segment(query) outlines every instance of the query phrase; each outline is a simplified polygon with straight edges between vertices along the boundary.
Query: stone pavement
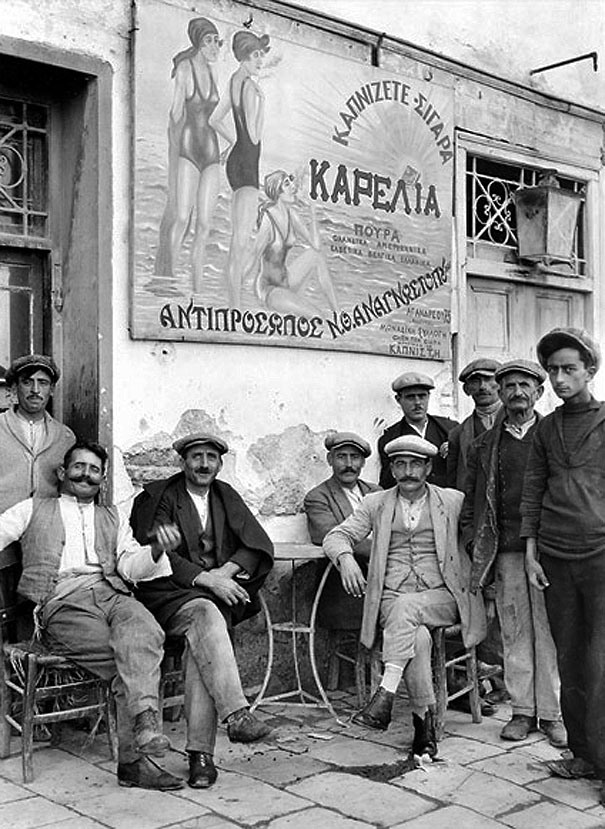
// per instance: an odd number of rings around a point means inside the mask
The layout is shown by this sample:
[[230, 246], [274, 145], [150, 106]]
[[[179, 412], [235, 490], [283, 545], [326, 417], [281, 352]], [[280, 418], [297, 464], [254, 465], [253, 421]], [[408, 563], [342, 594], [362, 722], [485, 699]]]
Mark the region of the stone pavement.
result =
[[[598, 805], [596, 782], [551, 779], [542, 761], [560, 756], [539, 733], [519, 744], [499, 740], [499, 730], [511, 711], [503, 704], [495, 715], [476, 726], [467, 714], [448, 711], [445, 736], [440, 745], [441, 762], [403, 773], [411, 735], [410, 716], [403, 701], [397, 700], [395, 720], [387, 732], [371, 732], [346, 722], [354, 706], [354, 696], [340, 691], [332, 698], [341, 716], [338, 721], [326, 715], [326, 711], [311, 707], [271, 706], [258, 712], [276, 727], [264, 743], [248, 746], [230, 744], [223, 730], [219, 735], [216, 758], [220, 778], [212, 789], [161, 793], [119, 788], [105, 739], [99, 735], [90, 746], [84, 732], [65, 727], [59, 749], [39, 744], [34, 757], [35, 779], [29, 786], [22, 783], [18, 740], [13, 740], [11, 756], [0, 763], [0, 828], [9, 829], [52, 827], [59, 829], [89, 829], [107, 827], [118, 829], [158, 829], [169, 826], [184, 829], [235, 829], [239, 827], [262, 827], [266, 829], [364, 829], [371, 826], [416, 829], [494, 829], [507, 826], [516, 829], [584, 829], [605, 828], [605, 809]], [[167, 756], [163, 765], [176, 774], [185, 775], [185, 757], [177, 750]], [[183, 722], [164, 723], [176, 749], [184, 745]]]

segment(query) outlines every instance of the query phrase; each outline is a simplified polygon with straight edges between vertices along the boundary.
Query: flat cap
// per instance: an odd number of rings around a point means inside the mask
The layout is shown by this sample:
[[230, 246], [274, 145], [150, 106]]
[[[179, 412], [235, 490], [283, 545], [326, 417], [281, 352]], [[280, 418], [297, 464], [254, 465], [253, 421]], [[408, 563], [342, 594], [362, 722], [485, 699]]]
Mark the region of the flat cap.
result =
[[574, 328], [555, 328], [543, 336], [537, 344], [537, 354], [540, 364], [545, 368], [549, 356], [559, 349], [566, 348], [575, 348], [587, 354], [591, 363], [598, 369], [601, 363], [601, 355], [599, 346], [585, 329]]
[[348, 445], [357, 448], [365, 458], [369, 457], [371, 453], [371, 449], [370, 444], [358, 435], [352, 432], [339, 431], [329, 432], [324, 441], [324, 444], [327, 450], [330, 451], [342, 446]]
[[488, 358], [478, 358], [467, 364], [461, 371], [458, 378], [460, 382], [465, 382], [471, 378], [472, 376], [477, 374], [485, 376], [491, 376], [499, 369], [501, 365], [498, 361]]
[[495, 374], [495, 378], [499, 382], [502, 377], [511, 372], [519, 372], [530, 376], [537, 380], [540, 385], [544, 383], [547, 377], [546, 373], [538, 363], [523, 359], [516, 359], [502, 364]]
[[397, 377], [392, 383], [392, 387], [393, 391], [398, 392], [404, 389], [414, 387], [421, 387], [429, 390], [434, 388], [435, 386], [433, 379], [429, 376], [421, 373], [413, 372], [406, 372]]
[[172, 445], [175, 451], [180, 455], [184, 457], [187, 451], [192, 447], [198, 445], [209, 444], [215, 447], [218, 452], [222, 455], [229, 451], [227, 443], [220, 438], [208, 433], [194, 433], [178, 439], [174, 441]]
[[56, 383], [60, 377], [60, 372], [54, 360], [49, 356], [37, 354], [32, 354], [19, 357], [14, 360], [6, 373], [5, 378], [7, 385], [12, 385], [17, 381], [19, 374], [25, 370], [43, 370], [48, 373], [53, 383]]
[[438, 449], [435, 445], [419, 436], [410, 435], [397, 438], [386, 444], [385, 449], [386, 454], [390, 458], [400, 455], [410, 455], [415, 457], [430, 458], [435, 457], [438, 453]]

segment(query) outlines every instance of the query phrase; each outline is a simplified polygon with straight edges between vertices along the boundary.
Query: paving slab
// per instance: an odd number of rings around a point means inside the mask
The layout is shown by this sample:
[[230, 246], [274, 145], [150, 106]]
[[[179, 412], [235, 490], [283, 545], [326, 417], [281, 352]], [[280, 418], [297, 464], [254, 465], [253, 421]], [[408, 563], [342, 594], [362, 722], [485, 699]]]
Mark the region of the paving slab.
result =
[[487, 818], [463, 807], [457, 806], [447, 806], [400, 824], [397, 824], [390, 829], [449, 829], [454, 826], [460, 829], [501, 829], [505, 825], [498, 821]]
[[462, 765], [504, 753], [505, 749], [489, 744], [485, 744], [476, 739], [470, 739], [462, 737], [446, 737], [439, 744], [439, 757], [450, 762], [455, 762]]
[[58, 804], [53, 803], [41, 797], [31, 797], [27, 799], [0, 804], [0, 826], [4, 829], [37, 829], [75, 818], [74, 812]]
[[466, 767], [455, 763], [443, 762], [420, 768], [390, 781], [394, 785], [414, 791], [419, 794], [445, 803], [452, 802], [454, 794], [467, 779], [474, 773]]
[[539, 801], [539, 795], [513, 783], [481, 772], [474, 772], [462, 783], [452, 796], [452, 802], [494, 819], [504, 820], [503, 815], [513, 809], [524, 808]]
[[[2, 779], [0, 777], [0, 804], [18, 800], [20, 799], [27, 798], [32, 796], [31, 792], [23, 787]], [[2, 766], [0, 766], [0, 771], [2, 770]]]
[[246, 757], [221, 763], [221, 768], [253, 777], [275, 786], [282, 787], [307, 777], [330, 769], [329, 765], [307, 755], [288, 754], [285, 750], [275, 749], [258, 756]]
[[312, 777], [288, 787], [288, 791], [292, 792], [343, 814], [372, 824], [389, 826], [408, 818], [417, 816], [434, 808], [436, 804], [411, 792], [389, 784], [371, 781], [359, 776], [336, 772], [327, 772], [320, 775]]
[[234, 772], [224, 771], [219, 776], [217, 783], [209, 789], [197, 790], [188, 787], [173, 794], [177, 798], [196, 803], [234, 821], [250, 826], [282, 816], [309, 807], [309, 800], [265, 783]]
[[330, 810], [318, 807], [314, 807], [294, 814], [278, 818], [267, 825], [267, 829], [309, 829], [313, 827], [320, 829], [373, 829], [376, 823], [369, 823], [347, 817]]
[[382, 745], [365, 741], [343, 738], [339, 738], [329, 742], [315, 741], [309, 748], [309, 755], [325, 763], [346, 767], [368, 765], [381, 765], [396, 762], [404, 758], [407, 754], [388, 745]]
[[558, 803], [541, 802], [516, 813], [511, 813], [500, 818], [504, 824], [515, 829], [541, 829], [546, 826], [550, 829], [603, 829], [604, 825], [603, 816], [589, 815]]
[[[174, 823], [170, 822], [167, 826], [171, 829], [241, 829], [241, 825], [228, 820], [212, 813], [208, 813], [182, 822]], [[61, 829], [61, 827], [56, 828]]]
[[493, 775], [520, 785], [524, 785], [549, 777], [548, 768], [540, 760], [528, 753], [510, 751], [497, 756], [478, 761], [467, 766], [467, 768]]
[[530, 785], [527, 787], [549, 798], [580, 810], [585, 810], [595, 806], [599, 802], [600, 782], [586, 779], [572, 780], [562, 779], [550, 776], [544, 780]]
[[209, 811], [204, 805], [179, 798], [173, 793], [165, 793], [128, 788], [120, 788], [116, 786], [113, 790], [97, 794], [92, 797], [80, 798], [73, 803], [72, 808], [80, 813], [114, 829], [156, 829], [205, 814]]
[[79, 815], [76, 817], [47, 824], [44, 824], [44, 829], [107, 829], [107, 825]]

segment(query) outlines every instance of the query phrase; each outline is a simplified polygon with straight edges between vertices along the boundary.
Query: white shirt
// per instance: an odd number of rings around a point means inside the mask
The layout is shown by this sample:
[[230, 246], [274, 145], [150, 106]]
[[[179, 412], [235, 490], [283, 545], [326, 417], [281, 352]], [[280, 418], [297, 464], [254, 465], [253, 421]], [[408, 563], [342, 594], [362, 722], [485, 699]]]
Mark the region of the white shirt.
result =
[[419, 520], [423, 508], [427, 501], [428, 495], [426, 491], [422, 497], [414, 501], [410, 501], [398, 493], [398, 502], [402, 520], [405, 528], [409, 531], [414, 530]]
[[208, 489], [204, 495], [202, 495], [193, 492], [187, 487], [187, 493], [193, 502], [200, 519], [202, 528], [206, 528], [208, 517]]
[[[60, 579], [69, 576], [101, 573], [101, 566], [95, 551], [94, 503], [86, 504], [78, 502], [74, 496], [63, 494], [59, 500], [59, 507], [65, 530], [65, 543], [59, 568]], [[134, 583], [171, 575], [172, 569], [167, 555], [163, 552], [157, 563], [153, 561], [150, 545], [142, 546], [134, 539], [130, 525], [126, 516], [120, 513], [116, 548], [117, 572], [125, 579]], [[26, 499], [13, 506], [0, 515], [0, 550], [22, 537], [30, 522], [33, 510], [33, 499]]]
[[531, 419], [520, 425], [513, 424], [506, 421], [504, 424], [504, 429], [513, 437], [519, 440], [523, 439], [527, 433], [537, 421], [537, 417], [534, 415]]
[[33, 454], [36, 455], [42, 446], [47, 436], [47, 431], [46, 416], [37, 420], [31, 420], [25, 417], [19, 412], [16, 413], [16, 421], [21, 429], [24, 440], [30, 448]]
[[354, 509], [360, 504], [364, 496], [360, 488], [358, 483], [352, 489], [341, 487], [350, 503]]
[[421, 438], [425, 439], [426, 432], [428, 425], [428, 418], [425, 422], [422, 427], [419, 427], [415, 424], [411, 422], [406, 418], [405, 419], [408, 425], [416, 431]]

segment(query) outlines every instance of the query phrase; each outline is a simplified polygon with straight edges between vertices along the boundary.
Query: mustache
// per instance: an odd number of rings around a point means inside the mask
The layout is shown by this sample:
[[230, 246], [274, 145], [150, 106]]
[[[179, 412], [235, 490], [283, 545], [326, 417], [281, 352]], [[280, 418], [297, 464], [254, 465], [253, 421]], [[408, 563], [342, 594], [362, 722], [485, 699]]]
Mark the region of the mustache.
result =
[[98, 482], [87, 475], [82, 475], [78, 476], [74, 476], [70, 477], [70, 480], [75, 483], [86, 483], [90, 485], [94, 485]]
[[406, 476], [404, 477], [399, 479], [399, 482], [418, 482], [420, 479], [418, 477], [412, 476]]

